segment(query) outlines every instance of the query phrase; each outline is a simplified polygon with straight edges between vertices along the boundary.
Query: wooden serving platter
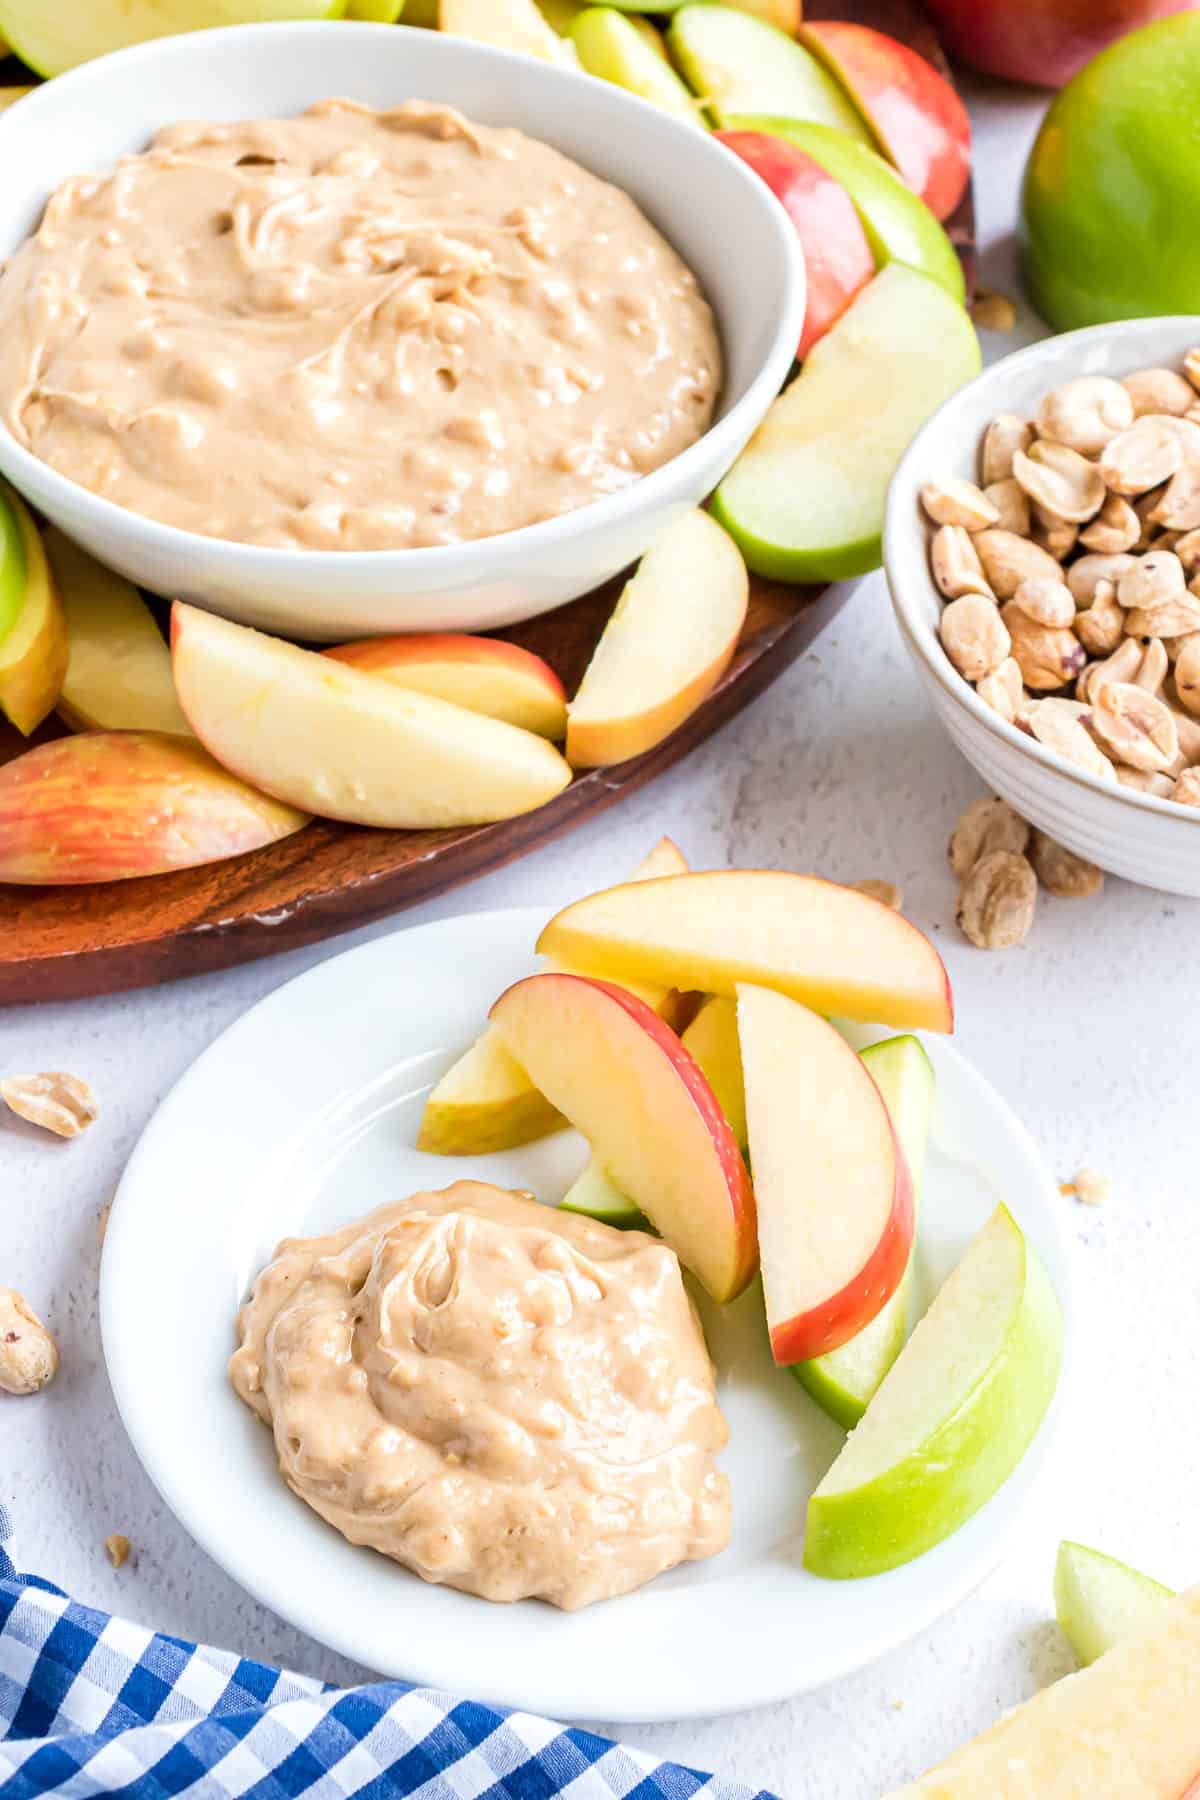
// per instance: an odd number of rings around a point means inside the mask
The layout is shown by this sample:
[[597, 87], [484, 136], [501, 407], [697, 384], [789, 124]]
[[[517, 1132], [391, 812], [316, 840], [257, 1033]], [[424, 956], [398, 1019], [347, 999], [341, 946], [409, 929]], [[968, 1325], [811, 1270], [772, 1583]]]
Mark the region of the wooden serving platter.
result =
[[[731, 666], [709, 699], [670, 738], [645, 755], [615, 767], [583, 773], [549, 804], [524, 817], [483, 827], [423, 832], [387, 832], [317, 821], [292, 837], [249, 855], [172, 874], [81, 887], [25, 888], [0, 885], [0, 1005], [98, 995], [207, 972], [314, 942], [395, 912], [502, 866], [593, 816], [672, 766], [761, 692], [814, 640], [844, 601], [847, 589], [789, 587], [754, 579], [746, 624]], [[620, 581], [502, 635], [545, 657], [572, 692], [620, 592]], [[915, 0], [810, 0], [808, 17], [851, 19], [871, 24], [910, 44], [946, 70], [940, 48]], [[948, 228], [965, 267], [969, 291], [974, 281], [974, 213], [970, 189]]]

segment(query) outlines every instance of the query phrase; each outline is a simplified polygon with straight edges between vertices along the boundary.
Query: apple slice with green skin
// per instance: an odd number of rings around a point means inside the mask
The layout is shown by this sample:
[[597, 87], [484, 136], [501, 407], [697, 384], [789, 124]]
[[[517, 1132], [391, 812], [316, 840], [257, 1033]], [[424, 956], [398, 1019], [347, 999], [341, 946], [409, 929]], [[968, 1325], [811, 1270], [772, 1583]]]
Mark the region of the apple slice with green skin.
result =
[[347, 0], [87, 0], [82, 6], [74, 0], [0, 0], [0, 30], [13, 51], [39, 75], [50, 77], [112, 51], [153, 39], [216, 26], [343, 17]]
[[425, 693], [555, 741], [562, 739], [566, 731], [566, 694], [560, 679], [541, 657], [503, 640], [464, 634], [437, 633], [394, 636], [357, 641], [325, 650], [322, 654], [411, 690]]
[[797, 582], [833, 581], [865, 573], [879, 565], [887, 488], [899, 460], [920, 426], [950, 394], [979, 372], [979, 344], [968, 315], [936, 283], [899, 263], [891, 263], [872, 279], [809, 356], [801, 372], [772, 406], [746, 449], [713, 496], [713, 513], [733, 536], [750, 568], [769, 578]]
[[901, 1352], [847, 1443], [808, 1503], [804, 1566], [822, 1578], [849, 1579], [871, 1576], [906, 1563], [949, 1536], [988, 1501], [1016, 1467], [1035, 1436], [1053, 1397], [1061, 1367], [1063, 1323], [1055, 1290], [1011, 1214], [1001, 1204], [971, 1244]]
[[1174, 1591], [1112, 1557], [1065, 1539], [1060, 1545], [1056, 1563], [1054, 1590], [1057, 1622], [1082, 1665], [1089, 1666], [1117, 1644], [1155, 1625], [1174, 1596]]
[[[856, 1426], [904, 1346], [912, 1285], [913, 1257], [911, 1251], [898, 1287], [873, 1320], [836, 1351], [794, 1365], [790, 1371], [828, 1416], [849, 1430]], [[929, 1058], [917, 1038], [907, 1035], [886, 1040], [861, 1051], [861, 1058], [882, 1096], [889, 1112], [912, 1183], [915, 1217], [935, 1095], [935, 1081]]]
[[670, 735], [712, 691], [732, 659], [747, 611], [750, 584], [742, 557], [727, 533], [703, 510], [686, 511], [653, 542], [623, 592], [600, 637], [568, 713], [566, 755], [575, 769], [611, 765], [644, 753]]
[[747, 1285], [757, 1266], [754, 1197], [743, 1159], [728, 1123], [700, 1069], [672, 1031], [645, 1003], [617, 985], [566, 973], [546, 973], [519, 981], [497, 1000], [489, 1016], [535, 1084], [584, 1136], [615, 1182], [644, 1213], [717, 1302], [732, 1300]]
[[7, 491], [0, 487], [0, 646], [18, 622], [24, 603], [28, 581], [28, 572], [23, 533], [15, 508], [8, 503]]
[[873, 129], [887, 157], [939, 220], [949, 218], [961, 200], [970, 176], [971, 136], [968, 113], [956, 90], [924, 57], [889, 35], [859, 23], [823, 20], [804, 22], [799, 31], [800, 40], [846, 88]]
[[770, 871], [733, 870], [696, 873], [614, 888], [582, 899], [559, 912], [542, 932], [536, 948], [573, 968], [611, 980], [640, 980], [733, 997], [743, 981], [788, 994], [820, 1012], [912, 1029], [953, 1030], [953, 1006], [946, 970], [931, 942], [903, 917], [869, 896], [813, 876]]
[[732, 128], [773, 136], [802, 150], [845, 189], [857, 210], [877, 265], [882, 268], [892, 261], [901, 262], [934, 280], [959, 304], [965, 300], [965, 281], [962, 266], [950, 238], [927, 205], [874, 149], [848, 140], [845, 134], [822, 125], [776, 116], [742, 115], [730, 121]]
[[260, 849], [307, 825], [307, 815], [255, 791], [220, 767], [194, 740], [173, 735], [125, 731], [84, 733], [41, 744], [0, 768], [0, 883], [55, 885], [114, 881], [200, 865]]
[[389, 828], [435, 828], [512, 818], [541, 806], [568, 784], [571, 772], [557, 751], [541, 737], [417, 692], [176, 601], [172, 611], [172, 656], [177, 695], [191, 728], [220, 763], [262, 791], [324, 817]]
[[[443, 1076], [427, 1098], [418, 1133], [417, 1148], [430, 1154], [465, 1155], [490, 1153], [534, 1141], [565, 1125], [561, 1115], [539, 1092], [493, 1026], [489, 1026]], [[672, 840], [664, 836], [631, 873], [633, 882], [687, 873], [688, 863]], [[680, 1022], [683, 997], [668, 989], [643, 986], [636, 990], [644, 1001], [674, 1025]]]
[[593, 1156], [559, 1203], [563, 1210], [580, 1213], [621, 1229], [646, 1227], [647, 1221], [641, 1209], [623, 1192], [597, 1159]]
[[667, 34], [670, 53], [686, 81], [721, 126], [733, 125], [735, 114], [771, 114], [819, 121], [846, 133], [865, 145], [873, 142], [869, 128], [838, 81], [795, 39], [758, 17], [728, 5], [694, 3], [673, 15]]
[[44, 545], [68, 625], [69, 659], [57, 705], [58, 716], [76, 730], [141, 730], [192, 735], [175, 694], [169, 650], [146, 604], [132, 584], [99, 563], [52, 526], [45, 532]]
[[836, 1350], [870, 1324], [899, 1286], [911, 1253], [914, 1220], [912, 1183], [886, 1104], [864, 1063], [829, 1022], [794, 1000], [764, 988], [743, 985], [738, 988], [737, 1007], [767, 1323], [774, 1360], [782, 1367]]
[[705, 129], [697, 102], [674, 69], [644, 37], [632, 20], [611, 7], [591, 7], [583, 12], [572, 27], [571, 38], [583, 68], [592, 75], [625, 88], [685, 122]]
[[695, 1018], [682, 1034], [682, 1044], [694, 1057], [709, 1083], [741, 1149], [746, 1150], [748, 1140], [743, 1070], [737, 1022], [736, 1000], [721, 996], [713, 996], [705, 1000]]
[[574, 48], [551, 28], [532, 0], [440, 0], [439, 27], [444, 32], [501, 48], [516, 51], [553, 63], [577, 66]]
[[[39, 532], [25, 504], [7, 484], [0, 481], [0, 508], [6, 509], [20, 544], [20, 560], [14, 556], [10, 565], [15, 582], [23, 565], [24, 583], [17, 615], [0, 641], [0, 709], [26, 737], [55, 709], [68, 663], [68, 643], [65, 617]], [[16, 548], [10, 537], [5, 544], [6, 564]]]

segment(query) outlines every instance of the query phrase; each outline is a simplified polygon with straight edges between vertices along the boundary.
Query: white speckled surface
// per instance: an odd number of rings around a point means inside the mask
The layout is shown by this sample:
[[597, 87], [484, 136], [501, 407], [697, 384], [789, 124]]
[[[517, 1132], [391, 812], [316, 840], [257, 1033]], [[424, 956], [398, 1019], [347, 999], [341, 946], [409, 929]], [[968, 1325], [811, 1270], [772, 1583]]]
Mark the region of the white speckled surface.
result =
[[[920, 1770], [1069, 1665], [1050, 1617], [1053, 1550], [1062, 1534], [1100, 1545], [1177, 1585], [1200, 1574], [1200, 1438], [1195, 1429], [1200, 1340], [1195, 1296], [1200, 1244], [1192, 1128], [1200, 1034], [1191, 995], [1200, 906], [1112, 881], [1097, 902], [1046, 902], [1028, 946], [989, 958], [958, 939], [944, 845], [953, 820], [978, 787], [927, 711], [893, 629], [881, 578], [866, 582], [820, 644], [749, 711], [673, 773], [601, 820], [509, 870], [405, 916], [400, 924], [494, 905], [562, 902], [610, 879], [665, 830], [700, 864], [747, 863], [814, 868], [838, 877], [887, 876], [903, 884], [911, 917], [934, 934], [950, 965], [959, 1004], [959, 1043], [1021, 1113], [1064, 1179], [1086, 1161], [1112, 1177], [1112, 1201], [1095, 1211], [1064, 1198], [1078, 1240], [1081, 1394], [1058, 1474], [1016, 1553], [970, 1601], [913, 1645], [829, 1691], [761, 1711], [692, 1725], [631, 1729], [635, 1742], [697, 1766], [719, 1768], [798, 1800], [868, 1800]], [[0, 1072], [67, 1066], [92, 1081], [102, 1102], [99, 1123], [77, 1144], [57, 1143], [10, 1118], [0, 1121], [0, 1283], [18, 1286], [54, 1327], [63, 1353], [62, 1375], [40, 1398], [0, 1400], [0, 1498], [15, 1511], [26, 1564], [104, 1608], [341, 1681], [359, 1673], [256, 1606], [198, 1551], [165, 1510], [133, 1457], [111, 1404], [96, 1327], [97, 1217], [148, 1114], [195, 1055], [252, 1001], [315, 960], [374, 932], [153, 993], [0, 1013]], [[1042, 105], [1033, 97], [972, 89], [984, 281], [1015, 293], [1013, 226], [1017, 178]], [[107, 1566], [101, 1543], [114, 1530], [133, 1538], [137, 1558], [118, 1573]], [[990, 340], [994, 355], [1022, 339]]]

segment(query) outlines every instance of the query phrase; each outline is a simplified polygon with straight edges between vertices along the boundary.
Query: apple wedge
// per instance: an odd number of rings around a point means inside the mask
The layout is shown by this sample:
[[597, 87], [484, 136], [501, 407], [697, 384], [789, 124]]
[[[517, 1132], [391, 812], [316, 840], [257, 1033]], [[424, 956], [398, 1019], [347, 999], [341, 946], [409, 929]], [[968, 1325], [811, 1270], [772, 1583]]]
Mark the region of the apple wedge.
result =
[[727, 5], [693, 3], [674, 13], [667, 34], [670, 53], [688, 84], [704, 102], [720, 127], [729, 125], [734, 114], [765, 113], [821, 121], [864, 143], [872, 143], [870, 130], [842, 86], [809, 51], [783, 30], [748, 11]]
[[496, 47], [524, 53], [538, 59], [573, 67], [577, 65], [573, 46], [554, 31], [532, 0], [440, 0], [439, 25], [442, 31]]
[[[873, 1320], [840, 1348], [793, 1366], [791, 1372], [827, 1415], [849, 1430], [856, 1426], [900, 1353], [905, 1340], [912, 1286], [913, 1255], [911, 1251], [898, 1287]], [[884, 1099], [912, 1182], [915, 1220], [935, 1093], [934, 1074], [927, 1055], [917, 1038], [910, 1035], [888, 1039], [860, 1052], [861, 1059]]]
[[716, 1301], [730, 1301], [747, 1285], [757, 1264], [754, 1198], [740, 1150], [707, 1081], [677, 1037], [645, 1003], [616, 985], [562, 972], [530, 976], [507, 990], [494, 1005], [489, 1017], [534, 1083], [584, 1136], [615, 1183], [644, 1213]]
[[559, 1203], [562, 1209], [586, 1215], [618, 1228], [643, 1227], [647, 1224], [645, 1216], [635, 1203], [622, 1191], [597, 1159], [593, 1156]]
[[478, 824], [514, 817], [543, 805], [570, 782], [570, 770], [557, 751], [541, 737], [424, 694], [417, 693], [177, 601], [172, 610], [171, 642], [175, 684], [181, 707], [196, 736], [222, 765], [266, 793], [324, 817], [389, 828], [431, 829]]
[[257, 850], [299, 830], [308, 822], [307, 815], [254, 790], [222, 768], [193, 740], [173, 735], [138, 732], [91, 732], [43, 743], [0, 768], [0, 884], [57, 885], [113, 881], [191, 867]]
[[568, 713], [566, 755], [573, 768], [586, 768], [618, 763], [646, 752], [672, 733], [714, 688], [732, 658], [748, 607], [749, 587], [745, 564], [729, 536], [702, 510], [687, 511], [655, 541], [628, 582], [598, 642]]
[[970, 176], [971, 136], [968, 112], [955, 88], [921, 55], [896, 39], [867, 25], [843, 21], [805, 21], [798, 37], [850, 94], [892, 163], [940, 221], [950, 217], [961, 200]]
[[646, 38], [637, 23], [612, 7], [596, 6], [582, 12], [572, 27], [571, 38], [583, 68], [590, 74], [625, 88], [689, 124], [706, 129], [698, 103], [672, 66]]
[[558, 742], [566, 733], [566, 693], [560, 680], [543, 658], [503, 640], [464, 634], [437, 633], [393, 636], [358, 641], [325, 650], [322, 654], [410, 690], [421, 692]]
[[99, 563], [52, 526], [44, 535], [44, 545], [63, 608], [69, 637], [69, 658], [57, 704], [58, 715], [75, 730], [139, 730], [193, 735], [176, 697], [169, 650], [147, 606], [133, 585]]
[[32, 69], [44, 77], [54, 76], [96, 57], [155, 38], [221, 25], [341, 17], [346, 0], [84, 0], [0, 0], [0, 32], [13, 51]]
[[705, 1000], [695, 1018], [682, 1033], [682, 1043], [696, 1061], [709, 1083], [741, 1149], [745, 1150], [748, 1142], [743, 1069], [738, 1032], [736, 1001], [719, 995]]
[[19, 605], [0, 641], [0, 709], [26, 737], [49, 715], [57, 702], [68, 663], [67, 629], [62, 605], [52, 577], [42, 540], [26, 505], [6, 482], [0, 482], [0, 507], [10, 514], [4, 532], [3, 550], [5, 567], [12, 570], [11, 581], [24, 580]]
[[742, 455], [716, 491], [712, 511], [737, 542], [751, 570], [783, 581], [832, 581], [867, 572], [879, 564], [886, 493], [893, 472], [916, 431], [943, 400], [980, 370], [979, 344], [968, 316], [939, 284], [895, 261], [878, 273], [810, 354], [800, 374], [774, 403]]
[[910, 1256], [913, 1233], [912, 1183], [885, 1102], [862, 1060], [826, 1020], [790, 998], [763, 988], [741, 985], [737, 997], [738, 1028], [744, 1072], [750, 1160], [753, 1168], [764, 1297], [772, 1354], [781, 1367], [834, 1351], [870, 1324], [898, 1288]]
[[395, 23], [401, 16], [404, 10], [405, 0], [347, 0], [345, 16], [349, 18], [378, 23]]
[[1174, 1591], [1110, 1556], [1064, 1539], [1060, 1545], [1056, 1562], [1054, 1589], [1057, 1621], [1083, 1667], [1092, 1664], [1116, 1645], [1159, 1622], [1164, 1611], [1174, 1597]]
[[742, 982], [778, 990], [822, 1012], [909, 1029], [953, 1030], [953, 1006], [943, 962], [928, 939], [900, 915], [870, 897], [814, 876], [780, 872], [735, 870], [697, 873], [614, 888], [573, 903], [552, 918], [538, 940], [538, 950], [575, 969], [611, 980], [638, 980], [732, 996]]
[[[439, 1081], [425, 1101], [416, 1147], [430, 1154], [467, 1155], [490, 1153], [540, 1139], [566, 1122], [539, 1092], [504, 1043], [498, 1031], [490, 1025]], [[664, 836], [629, 876], [633, 882], [687, 873], [688, 864], [672, 840]], [[679, 1022], [681, 996], [668, 989], [644, 986], [636, 990], [644, 1001], [674, 1024]]]
[[906, 1563], [952, 1534], [987, 1502], [1014, 1470], [1035, 1436], [1054, 1395], [1062, 1359], [1062, 1315], [1052, 1285], [1008, 1209], [1001, 1204], [972, 1243], [918, 1325], [834, 1463], [809, 1500], [804, 1551], [805, 1568], [822, 1577], [844, 1579], [874, 1575]]

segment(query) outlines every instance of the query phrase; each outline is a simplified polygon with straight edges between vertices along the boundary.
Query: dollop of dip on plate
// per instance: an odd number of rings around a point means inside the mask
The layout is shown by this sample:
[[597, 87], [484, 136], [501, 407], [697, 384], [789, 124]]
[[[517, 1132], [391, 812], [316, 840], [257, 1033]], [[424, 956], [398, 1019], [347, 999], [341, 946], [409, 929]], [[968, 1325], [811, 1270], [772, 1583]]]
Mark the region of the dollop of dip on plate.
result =
[[712, 315], [694, 276], [627, 194], [520, 131], [479, 126], [450, 108], [413, 101], [381, 113], [347, 100], [323, 100], [295, 119], [173, 124], [107, 175], [78, 175], [54, 192], [37, 232], [10, 257], [0, 279], [0, 412], [16, 441], [71, 480], [137, 513], [202, 534], [257, 545], [344, 550], [437, 546], [499, 534], [563, 513], [630, 484], [684, 450], [708, 428], [721, 382], [721, 357]]
[[527, 1195], [464, 1181], [387, 1206], [327, 1236], [283, 1241], [238, 1317], [240, 1344], [229, 1365], [235, 1391], [273, 1430], [281, 1472], [294, 1491], [354, 1544], [370, 1545], [425, 1578], [501, 1602], [537, 1596], [568, 1610], [630, 1591], [683, 1560], [705, 1558], [726, 1547], [730, 1526], [730, 1491], [713, 1458], [728, 1436], [704, 1339], [674, 1252], [656, 1239], [543, 1207]]

